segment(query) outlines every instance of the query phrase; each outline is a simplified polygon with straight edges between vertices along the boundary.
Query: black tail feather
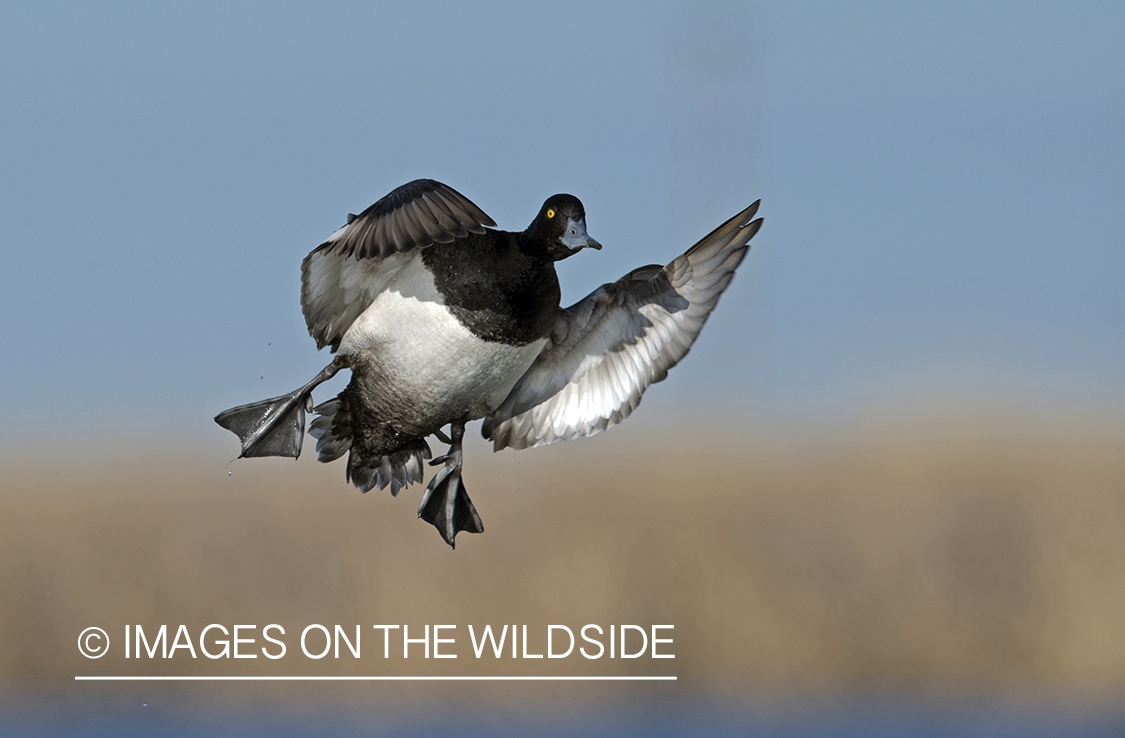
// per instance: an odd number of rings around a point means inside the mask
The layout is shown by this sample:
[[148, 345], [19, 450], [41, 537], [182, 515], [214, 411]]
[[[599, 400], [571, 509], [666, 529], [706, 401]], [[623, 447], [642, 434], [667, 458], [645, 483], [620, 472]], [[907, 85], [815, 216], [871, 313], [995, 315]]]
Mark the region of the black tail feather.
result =
[[358, 447], [353, 444], [348, 460], [347, 479], [365, 493], [376, 486], [381, 490], [390, 485], [392, 495], [396, 497], [400, 489], [423, 479], [424, 461], [431, 458], [431, 450], [425, 439], [416, 439], [387, 454], [379, 456], [364, 456]]
[[345, 395], [341, 395], [317, 406], [312, 410], [319, 415], [310, 424], [309, 434], [317, 439], [316, 449], [320, 463], [327, 463], [338, 459], [352, 447], [352, 437], [351, 414], [347, 404]]

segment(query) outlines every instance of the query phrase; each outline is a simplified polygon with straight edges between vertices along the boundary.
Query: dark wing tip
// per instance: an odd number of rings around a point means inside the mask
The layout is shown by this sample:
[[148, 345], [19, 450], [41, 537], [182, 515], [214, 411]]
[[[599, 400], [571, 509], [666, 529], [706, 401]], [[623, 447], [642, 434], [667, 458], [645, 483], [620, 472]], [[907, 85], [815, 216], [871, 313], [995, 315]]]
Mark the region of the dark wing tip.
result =
[[723, 243], [729, 243], [735, 239], [742, 244], [748, 243], [761, 227], [764, 219], [760, 218], [752, 221], [760, 206], [761, 200], [759, 199], [741, 212], [730, 218], [699, 241], [685, 255], [693, 254], [702, 249], [716, 246]]
[[743, 229], [742, 233], [746, 238], [747, 241], [751, 240], [758, 232], [761, 228], [764, 222], [764, 218], [758, 218], [750, 223]]

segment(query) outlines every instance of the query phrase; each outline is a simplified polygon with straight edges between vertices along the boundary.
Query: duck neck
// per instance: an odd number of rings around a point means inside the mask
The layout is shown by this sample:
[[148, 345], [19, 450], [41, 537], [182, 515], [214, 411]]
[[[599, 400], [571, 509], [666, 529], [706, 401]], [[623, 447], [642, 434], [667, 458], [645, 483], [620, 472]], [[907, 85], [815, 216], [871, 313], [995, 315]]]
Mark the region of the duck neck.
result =
[[515, 234], [518, 248], [521, 254], [534, 261], [553, 262], [557, 260], [550, 252], [544, 239], [537, 234], [532, 232], [530, 228], [528, 230]]

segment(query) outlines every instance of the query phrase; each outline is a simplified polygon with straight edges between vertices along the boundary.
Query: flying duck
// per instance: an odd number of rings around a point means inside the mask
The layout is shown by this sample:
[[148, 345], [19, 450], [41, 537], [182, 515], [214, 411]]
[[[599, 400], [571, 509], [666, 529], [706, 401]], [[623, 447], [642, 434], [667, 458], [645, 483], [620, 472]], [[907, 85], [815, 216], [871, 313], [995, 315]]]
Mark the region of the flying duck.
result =
[[[362, 491], [390, 486], [392, 495], [423, 478], [423, 462], [432, 458], [426, 437], [433, 436], [451, 448], [429, 464], [442, 465], [426, 487], [418, 512], [453, 547], [458, 532], [483, 533], [483, 525], [461, 479], [464, 424], [483, 418], [482, 432], [495, 449], [535, 447], [592, 435], [624, 420], [637, 407], [645, 390], [687, 354], [762, 224], [756, 201], [665, 266], [641, 266], [564, 310], [554, 264], [587, 248], [602, 249], [587, 233], [583, 203], [570, 194], [549, 197], [525, 231], [495, 231], [495, 222], [462, 194], [441, 183], [422, 178], [399, 187], [341, 227], [302, 261], [301, 303], [307, 326], [319, 349], [328, 346], [336, 357], [313, 380], [286, 395], [226, 410], [214, 419], [241, 439], [241, 457], [300, 456], [307, 410], [316, 413], [310, 428], [321, 463], [333, 461], [348, 453], [346, 478]], [[349, 385], [336, 397], [313, 408], [312, 389], [346, 367], [352, 372]]]

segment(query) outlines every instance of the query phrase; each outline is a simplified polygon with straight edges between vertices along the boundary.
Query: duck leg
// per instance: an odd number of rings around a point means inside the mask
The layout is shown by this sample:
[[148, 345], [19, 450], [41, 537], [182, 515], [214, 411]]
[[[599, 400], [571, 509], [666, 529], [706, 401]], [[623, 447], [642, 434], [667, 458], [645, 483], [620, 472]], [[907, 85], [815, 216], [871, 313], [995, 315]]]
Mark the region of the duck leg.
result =
[[296, 390], [285, 395], [229, 409], [217, 415], [214, 420], [221, 426], [235, 433], [241, 441], [242, 449], [239, 457], [287, 456], [297, 458], [301, 451], [304, 432], [306, 410], [312, 411], [311, 393], [315, 387], [334, 376], [343, 365], [338, 357], [308, 383]]
[[464, 432], [464, 423], [452, 423], [451, 428], [451, 438], [447, 438], [439, 431], [436, 435], [451, 446], [448, 454], [433, 460], [431, 464], [446, 462], [429, 483], [420, 504], [418, 512], [419, 517], [435, 526], [445, 542], [455, 548], [455, 535], [463, 530], [473, 533], [483, 533], [483, 526], [481, 519], [467, 493], [461, 478], [462, 460], [462, 440]]

